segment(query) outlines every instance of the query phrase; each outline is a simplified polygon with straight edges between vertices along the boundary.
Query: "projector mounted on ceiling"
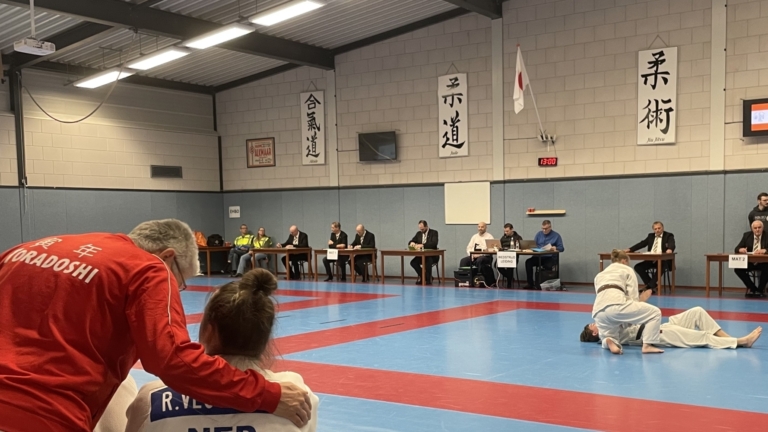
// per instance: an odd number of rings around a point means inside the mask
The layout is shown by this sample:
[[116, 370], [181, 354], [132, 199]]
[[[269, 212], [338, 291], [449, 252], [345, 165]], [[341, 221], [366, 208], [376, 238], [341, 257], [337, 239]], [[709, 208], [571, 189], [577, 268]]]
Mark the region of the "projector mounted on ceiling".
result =
[[33, 38], [25, 38], [14, 43], [14, 51], [34, 55], [44, 56], [55, 52], [55, 45], [50, 42], [40, 41]]
[[30, 0], [30, 13], [31, 37], [30, 37], [14, 42], [14, 51], [34, 55], [44, 56], [55, 52], [55, 45], [49, 42], [41, 41], [36, 38], [35, 25], [35, 21], [34, 0]]

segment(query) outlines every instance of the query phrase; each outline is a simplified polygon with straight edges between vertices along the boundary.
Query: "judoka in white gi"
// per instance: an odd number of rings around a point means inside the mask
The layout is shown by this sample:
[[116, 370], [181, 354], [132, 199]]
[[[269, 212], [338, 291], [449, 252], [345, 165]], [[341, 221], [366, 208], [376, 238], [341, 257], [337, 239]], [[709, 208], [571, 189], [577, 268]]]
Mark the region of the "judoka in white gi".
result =
[[612, 263], [595, 277], [594, 283], [597, 295], [593, 308], [592, 315], [602, 340], [603, 347], [608, 349], [614, 354], [622, 354], [623, 350], [620, 341], [621, 326], [638, 325], [645, 324], [642, 336], [642, 353], [661, 353], [664, 351], [652, 345], [660, 343], [661, 312], [659, 308], [646, 303], [652, 292], [646, 289], [641, 295], [638, 290], [638, 282], [633, 268], [629, 267], [629, 258], [624, 251], [613, 249], [611, 257]]
[[[740, 338], [732, 337], [722, 330], [718, 323], [702, 307], [694, 307], [684, 312], [670, 317], [668, 322], [660, 325], [661, 333], [658, 345], [671, 347], [686, 348], [705, 347], [715, 349], [734, 349], [738, 347], [751, 348], [760, 336], [762, 331], [762, 327], [758, 327], [749, 334]], [[640, 339], [645, 330], [643, 325], [621, 326], [619, 337], [620, 344], [635, 345], [642, 343]], [[600, 340], [600, 334], [596, 324], [592, 323], [586, 325], [580, 336], [581, 342], [596, 342]]]

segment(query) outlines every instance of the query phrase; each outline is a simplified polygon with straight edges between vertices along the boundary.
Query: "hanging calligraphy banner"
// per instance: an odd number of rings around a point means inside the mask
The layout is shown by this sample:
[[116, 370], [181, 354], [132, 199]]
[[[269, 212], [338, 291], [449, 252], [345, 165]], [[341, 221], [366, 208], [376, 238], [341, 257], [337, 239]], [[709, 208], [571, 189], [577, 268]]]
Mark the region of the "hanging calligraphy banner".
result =
[[469, 152], [468, 116], [468, 98], [467, 75], [462, 73], [438, 77], [438, 118], [439, 154], [440, 158], [468, 156]]
[[324, 100], [324, 91], [314, 91], [300, 94], [302, 139], [302, 147], [303, 165], [325, 165], [325, 131]]
[[670, 144], [676, 142], [677, 68], [677, 46], [639, 52], [638, 63], [638, 82], [637, 145]]

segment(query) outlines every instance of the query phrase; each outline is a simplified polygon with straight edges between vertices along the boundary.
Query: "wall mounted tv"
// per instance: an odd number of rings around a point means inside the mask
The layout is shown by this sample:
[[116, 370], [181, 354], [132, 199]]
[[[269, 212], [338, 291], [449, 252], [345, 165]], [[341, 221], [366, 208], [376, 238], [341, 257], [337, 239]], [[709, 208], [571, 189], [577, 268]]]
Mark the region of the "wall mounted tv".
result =
[[768, 136], [768, 98], [763, 99], [745, 100], [743, 102], [743, 137], [762, 136]]
[[398, 160], [397, 159], [396, 133], [393, 131], [391, 132], [361, 133], [358, 135], [359, 162], [392, 161]]

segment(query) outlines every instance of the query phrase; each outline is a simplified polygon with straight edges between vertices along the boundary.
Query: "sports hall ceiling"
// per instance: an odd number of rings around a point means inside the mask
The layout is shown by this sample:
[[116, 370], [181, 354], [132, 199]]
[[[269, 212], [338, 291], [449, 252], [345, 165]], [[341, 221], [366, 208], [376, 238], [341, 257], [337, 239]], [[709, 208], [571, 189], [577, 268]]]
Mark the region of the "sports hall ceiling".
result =
[[[319, 0], [324, 6], [308, 13], [269, 27], [260, 27], [254, 32], [214, 47], [195, 51], [185, 57], [140, 73], [124, 80], [131, 83], [206, 93], [213, 93], [301, 66], [310, 66], [328, 70], [333, 69], [335, 55], [437, 23], [470, 12], [480, 13], [490, 18], [500, 18], [502, 0]], [[281, 5], [288, 0], [35, 0], [36, 37], [56, 44], [56, 53], [43, 57], [13, 52], [13, 42], [30, 36], [29, 0], [0, 0], [0, 48], [4, 64], [20, 69], [31, 67], [71, 75], [74, 80], [120, 65], [123, 61], [134, 59], [229, 24], [238, 23], [248, 24], [247, 17]]]

